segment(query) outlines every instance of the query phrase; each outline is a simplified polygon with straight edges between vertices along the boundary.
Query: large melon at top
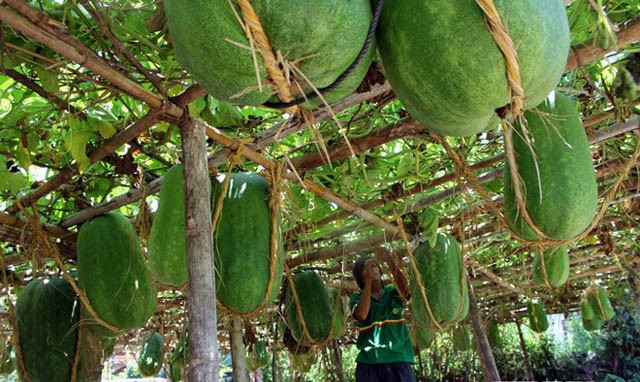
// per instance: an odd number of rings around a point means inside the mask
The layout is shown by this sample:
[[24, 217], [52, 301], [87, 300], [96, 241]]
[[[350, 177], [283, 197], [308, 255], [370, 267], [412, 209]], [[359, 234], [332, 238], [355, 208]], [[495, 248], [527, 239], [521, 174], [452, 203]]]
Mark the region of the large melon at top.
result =
[[[589, 143], [580, 116], [573, 103], [563, 93], [553, 92], [537, 109], [525, 112], [527, 127], [533, 143], [532, 148], [525, 142], [521, 125], [517, 124], [513, 133], [513, 147], [519, 174], [523, 187], [526, 207], [532, 221], [544, 234], [553, 239], [562, 240], [569, 239], [579, 234], [589, 226], [595, 215], [597, 207], [597, 186]], [[528, 240], [537, 240], [538, 236], [524, 219], [518, 207], [512, 182], [510, 167], [505, 159], [504, 194], [505, 217], [514, 231]]]
[[[497, 121], [496, 110], [509, 104], [510, 98], [503, 56], [487, 28], [483, 13], [474, 0], [433, 1], [429, 0], [396, 0], [386, 2], [377, 33], [379, 49], [387, 77], [396, 94], [411, 115], [430, 129], [444, 135], [467, 136], [483, 130], [491, 123]], [[497, 9], [517, 49], [523, 86], [526, 94], [525, 107], [530, 109], [540, 103], [557, 84], [565, 66], [570, 44], [569, 28], [563, 0], [494, 0]]]
[[[251, 53], [249, 41], [239, 21], [241, 13], [236, 0], [164, 0], [170, 34], [178, 60], [209, 93], [216, 98], [239, 104], [260, 105], [271, 99], [276, 90], [271, 86], [260, 52]], [[368, 0], [316, 0], [312, 1], [264, 0], [252, 0], [252, 4], [264, 29], [273, 51], [281, 54], [285, 61], [297, 67], [316, 88], [326, 87], [334, 82], [354, 61], [365, 42], [371, 18], [371, 8]], [[312, 89], [301, 76], [297, 75], [298, 80], [304, 88], [306, 94], [313, 93]], [[364, 77], [369, 64], [363, 63], [354, 76]], [[342, 89], [343, 96], [356, 89], [360, 81], [352, 81], [351, 89]], [[259, 90], [256, 68], [262, 85], [262, 91]]]

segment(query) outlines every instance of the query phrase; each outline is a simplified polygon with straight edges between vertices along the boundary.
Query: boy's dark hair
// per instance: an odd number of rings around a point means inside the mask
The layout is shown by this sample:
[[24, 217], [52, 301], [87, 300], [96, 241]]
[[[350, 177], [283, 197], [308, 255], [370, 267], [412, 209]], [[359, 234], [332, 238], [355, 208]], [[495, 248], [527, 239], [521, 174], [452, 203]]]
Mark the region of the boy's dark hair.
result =
[[[371, 259], [374, 259], [374, 257], [370, 255], [363, 255], [358, 258], [354, 264], [352, 271], [354, 277], [360, 289], [364, 289], [364, 280], [362, 274], [366, 262]], [[382, 269], [379, 264], [378, 266], [380, 270], [380, 274], [382, 274]]]

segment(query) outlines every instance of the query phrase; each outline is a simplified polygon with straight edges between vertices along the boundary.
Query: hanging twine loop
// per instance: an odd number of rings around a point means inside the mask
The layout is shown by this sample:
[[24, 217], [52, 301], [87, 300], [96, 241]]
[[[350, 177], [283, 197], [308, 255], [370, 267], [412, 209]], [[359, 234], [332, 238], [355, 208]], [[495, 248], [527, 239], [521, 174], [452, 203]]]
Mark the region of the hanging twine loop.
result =
[[493, 0], [476, 0], [476, 2], [483, 12], [488, 29], [499, 48], [504, 58], [506, 72], [510, 93], [510, 111], [513, 117], [517, 118], [521, 116], [524, 110], [524, 105], [525, 93], [522, 85], [522, 81], [517, 50], [513, 41], [510, 36], [506, 27], [502, 22], [499, 14]]
[[[269, 75], [270, 81], [280, 99], [285, 102], [289, 102], [294, 99], [288, 76], [282, 68], [285, 67], [283, 58], [274, 52], [267, 35], [262, 25], [259, 17], [252, 5], [251, 0], [237, 0], [237, 3], [241, 10], [242, 26], [252, 46], [255, 45], [263, 60], [264, 65]], [[261, 85], [259, 80], [259, 87]]]

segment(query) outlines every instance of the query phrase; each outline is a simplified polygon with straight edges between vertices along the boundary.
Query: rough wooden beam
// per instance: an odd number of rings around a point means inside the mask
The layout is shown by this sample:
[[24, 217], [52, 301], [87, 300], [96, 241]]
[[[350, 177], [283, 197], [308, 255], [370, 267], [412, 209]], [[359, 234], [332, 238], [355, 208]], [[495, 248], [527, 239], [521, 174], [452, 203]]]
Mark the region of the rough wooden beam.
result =
[[609, 53], [613, 52], [626, 46], [627, 45], [640, 39], [640, 19], [636, 19], [627, 23], [617, 34], [618, 43], [615, 49], [603, 50], [595, 46], [592, 41], [589, 41], [574, 47], [570, 51], [565, 71], [569, 71], [588, 63]]

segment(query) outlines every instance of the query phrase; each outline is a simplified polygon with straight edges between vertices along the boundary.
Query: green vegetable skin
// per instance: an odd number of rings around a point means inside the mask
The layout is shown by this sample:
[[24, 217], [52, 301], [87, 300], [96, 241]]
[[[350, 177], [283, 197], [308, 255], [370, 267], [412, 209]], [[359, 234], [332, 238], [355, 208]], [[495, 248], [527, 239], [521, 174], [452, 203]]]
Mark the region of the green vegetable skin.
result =
[[178, 287], [183, 286], [187, 280], [184, 195], [182, 165], [176, 165], [167, 172], [163, 181], [159, 196], [158, 209], [154, 218], [148, 242], [148, 252], [147, 257], [150, 270], [154, 278], [160, 282]]
[[[157, 298], [155, 285], [142, 257], [138, 240], [132, 225], [124, 216], [116, 212], [112, 212], [97, 217], [83, 224], [79, 232], [77, 241], [78, 253], [78, 268], [79, 286], [86, 294], [92, 307], [103, 320], [121, 330], [127, 330], [143, 326], [155, 311]], [[99, 330], [103, 335], [112, 334], [105, 328]]]
[[[238, 21], [239, 7], [231, 8], [230, 4], [238, 2], [223, 0], [166, 0], [164, 4], [168, 20], [169, 30], [178, 60], [212, 96], [229, 102], [251, 105], [260, 105], [273, 98], [275, 91], [270, 85], [261, 55], [256, 56], [260, 80], [264, 86], [259, 90], [256, 69], [247, 38]], [[330, 85], [352, 64], [364, 43], [371, 18], [371, 7], [368, 0], [356, 0], [350, 1], [334, 0], [298, 1], [279, 0], [269, 1], [259, 0], [252, 3], [274, 52], [279, 52], [289, 63], [293, 63], [317, 89]], [[349, 95], [359, 84], [367, 71], [373, 52], [368, 57], [346, 87], [336, 92], [340, 96]], [[307, 94], [313, 92], [306, 82], [301, 82]], [[340, 98], [334, 94], [332, 100]]]
[[[427, 298], [433, 314], [439, 325], [445, 327], [463, 320], [467, 316], [469, 304], [466, 278], [463, 274], [464, 270], [459, 245], [451, 235], [445, 234], [439, 234], [435, 246], [431, 247], [427, 242], [421, 244], [415, 251], [414, 255], [426, 290]], [[413, 316], [418, 323], [432, 328], [436, 326], [431, 319], [422, 296], [415, 274], [411, 272], [410, 277], [410, 283], [412, 300], [411, 309]]]
[[[524, 113], [528, 123], [528, 129], [534, 142], [533, 149], [536, 155], [536, 160], [532, 155], [531, 150], [522, 137], [522, 129], [520, 125], [516, 125], [513, 135], [513, 143], [519, 174], [525, 190], [525, 200], [530, 217], [540, 230], [553, 239], [564, 240], [576, 236], [589, 226], [595, 215], [597, 208], [597, 186], [590, 149], [584, 128], [574, 104], [562, 93], [554, 92], [535, 110]], [[514, 231], [528, 240], [535, 240], [539, 238], [524, 220], [518, 208], [512, 183], [512, 178], [507, 158], [505, 162], [504, 191], [505, 216]]]
[[30, 282], [18, 295], [15, 311], [22, 358], [27, 376], [21, 374], [21, 380], [29, 380], [33, 382], [68, 382], [71, 376], [75, 358], [78, 322], [79, 318], [78, 303], [75, 293], [69, 283], [63, 279], [57, 278], [50, 279], [36, 279]]
[[298, 343], [305, 345], [312, 343], [322, 342], [328, 338], [331, 332], [332, 314], [333, 310], [331, 305], [327, 288], [321, 277], [313, 271], [303, 271], [294, 275], [292, 279], [296, 292], [302, 313], [302, 317], [309, 332], [310, 338], [305, 335], [301, 321], [293, 297], [291, 286], [287, 289], [287, 294], [285, 304], [287, 312], [287, 321], [292, 334]]
[[[386, 1], [377, 33], [379, 50], [387, 77], [395, 93], [412, 116], [430, 129], [444, 135], [461, 136], [472, 135], [497, 123], [496, 110], [510, 103], [510, 98], [503, 56], [487, 28], [483, 13], [474, 0], [443, 1], [415, 0]], [[532, 108], [542, 102], [559, 81], [568, 57], [570, 38], [566, 10], [562, 0], [494, 0], [495, 5], [517, 49], [523, 86], [526, 94], [525, 107]]]
[[[216, 293], [218, 300], [228, 309], [239, 314], [252, 312], [262, 304], [265, 298], [271, 273], [271, 256], [272, 214], [269, 205], [270, 186], [264, 178], [257, 174], [233, 173], [222, 206], [222, 211], [214, 232], [214, 258], [216, 273]], [[278, 227], [276, 248], [277, 249], [273, 283], [269, 301], [275, 300], [280, 289], [283, 269], [284, 253], [280, 228]], [[222, 190], [222, 183], [214, 180], [213, 203], [212, 212], [216, 211], [219, 196]]]
[[548, 284], [553, 287], [560, 287], [566, 282], [569, 276], [570, 266], [568, 250], [567, 246], [559, 246], [561, 247], [552, 248], [545, 250], [543, 254], [544, 262], [541, 259], [540, 254], [536, 254], [533, 264], [533, 280], [540, 285], [546, 285]]

